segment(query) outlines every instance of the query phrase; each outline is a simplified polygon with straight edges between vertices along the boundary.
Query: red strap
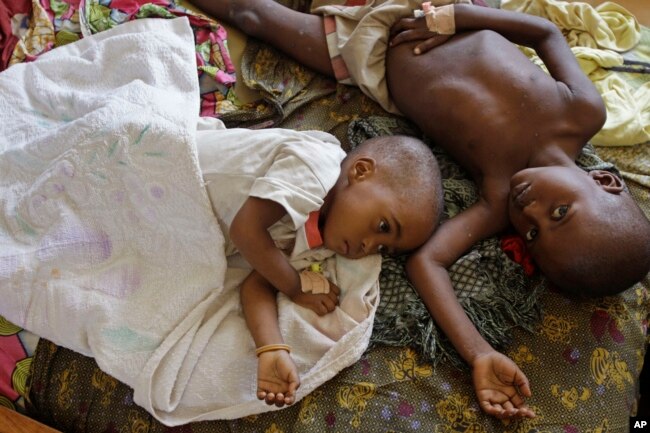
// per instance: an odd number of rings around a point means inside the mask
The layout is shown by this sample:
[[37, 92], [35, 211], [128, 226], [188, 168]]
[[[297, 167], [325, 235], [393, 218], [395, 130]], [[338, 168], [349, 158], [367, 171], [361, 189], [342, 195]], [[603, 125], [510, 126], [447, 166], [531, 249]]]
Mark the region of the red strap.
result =
[[320, 232], [318, 227], [319, 211], [312, 211], [309, 215], [307, 220], [305, 224], [305, 231], [308, 245], [310, 249], [318, 247], [323, 245], [323, 240]]

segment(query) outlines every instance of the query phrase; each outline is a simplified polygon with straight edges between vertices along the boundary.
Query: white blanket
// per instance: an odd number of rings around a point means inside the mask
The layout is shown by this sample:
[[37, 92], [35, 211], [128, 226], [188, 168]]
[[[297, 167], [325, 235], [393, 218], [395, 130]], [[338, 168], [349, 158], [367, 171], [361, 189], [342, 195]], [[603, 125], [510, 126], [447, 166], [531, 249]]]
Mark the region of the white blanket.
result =
[[[193, 35], [186, 18], [171, 20], [137, 20], [55, 50], [34, 62], [12, 66], [0, 76], [0, 316], [54, 342], [95, 358], [103, 370], [134, 388], [134, 400], [168, 426], [196, 420], [230, 419], [276, 409], [256, 400], [256, 361], [253, 342], [241, 314], [237, 286], [249, 270], [233, 261], [227, 264], [223, 252], [223, 238], [205, 192], [196, 156], [195, 139], [199, 100]], [[302, 378], [299, 399], [359, 358], [367, 346], [378, 298], [379, 257], [355, 261], [336, 258], [337, 280], [343, 291], [340, 309], [321, 318], [279, 296], [281, 329], [290, 345]]]

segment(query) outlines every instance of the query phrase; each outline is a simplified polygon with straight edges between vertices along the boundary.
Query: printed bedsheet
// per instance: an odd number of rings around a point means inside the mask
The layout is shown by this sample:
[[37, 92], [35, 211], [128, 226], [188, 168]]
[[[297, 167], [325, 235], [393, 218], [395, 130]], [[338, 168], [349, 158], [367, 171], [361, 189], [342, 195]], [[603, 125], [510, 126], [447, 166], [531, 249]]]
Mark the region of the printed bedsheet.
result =
[[[539, 418], [506, 423], [486, 417], [477, 409], [466, 373], [444, 363], [434, 368], [408, 348], [374, 347], [356, 364], [319, 389], [300, 404], [283, 411], [227, 422], [198, 423], [182, 427], [179, 431], [207, 432], [224, 431], [252, 432], [325, 431], [387, 431], [530, 432], [627, 431], [627, 415], [635, 411], [638, 374], [643, 364], [650, 299], [646, 282], [620, 296], [582, 304], [573, 303], [552, 291], [546, 291], [539, 300], [542, 316], [530, 332], [516, 329], [506, 350], [524, 369], [531, 380], [534, 396], [530, 402]], [[101, 372], [93, 361], [41, 340], [30, 395], [33, 401], [31, 414], [67, 431], [135, 431], [164, 432], [169, 430], [135, 407], [129, 390]], [[319, 128], [332, 132], [349, 145], [349, 123], [361, 117], [385, 115], [376, 105], [354, 89], [323, 79], [265, 46], [251, 42], [245, 62], [245, 81], [262, 92], [264, 99], [254, 112], [241, 110], [234, 113], [233, 119], [260, 125], [277, 125], [299, 129]], [[624, 149], [596, 149], [604, 159], [616, 162], [628, 184], [646, 212], [650, 213], [648, 143]], [[374, 128], [376, 134], [417, 132], [398, 120], [390, 119]], [[402, 283], [396, 265], [382, 271], [382, 285]], [[641, 72], [620, 74], [628, 82], [641, 85], [649, 80]], [[309, 2], [302, 0], [282, 0], [286, 4], [306, 10]], [[402, 289], [394, 299], [398, 304], [415, 296]], [[648, 61], [650, 57], [636, 50], [625, 57]], [[640, 49], [650, 46], [649, 31], [644, 29]], [[552, 375], [548, 373], [548, 365], [557, 366]], [[390, 303], [390, 296], [381, 300]], [[387, 306], [380, 305], [380, 314]]]

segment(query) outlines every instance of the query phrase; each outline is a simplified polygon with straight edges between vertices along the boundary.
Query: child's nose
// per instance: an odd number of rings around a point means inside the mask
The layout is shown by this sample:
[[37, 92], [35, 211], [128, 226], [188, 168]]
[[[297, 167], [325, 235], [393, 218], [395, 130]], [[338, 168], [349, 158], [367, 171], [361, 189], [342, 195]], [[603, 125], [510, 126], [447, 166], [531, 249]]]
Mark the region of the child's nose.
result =
[[361, 243], [361, 251], [364, 255], [368, 255], [369, 241], [368, 239], [364, 239]]
[[551, 222], [548, 216], [548, 211], [547, 207], [541, 202], [537, 201], [533, 201], [521, 211], [529, 223], [535, 226], [539, 229], [542, 229]]
[[361, 246], [362, 252], [364, 255], [368, 255], [372, 253], [373, 252], [374, 246], [376, 243], [373, 237], [369, 236], [362, 240]]
[[534, 200], [522, 209], [522, 214], [531, 222], [536, 223], [539, 218], [541, 211], [541, 207], [539, 201]]

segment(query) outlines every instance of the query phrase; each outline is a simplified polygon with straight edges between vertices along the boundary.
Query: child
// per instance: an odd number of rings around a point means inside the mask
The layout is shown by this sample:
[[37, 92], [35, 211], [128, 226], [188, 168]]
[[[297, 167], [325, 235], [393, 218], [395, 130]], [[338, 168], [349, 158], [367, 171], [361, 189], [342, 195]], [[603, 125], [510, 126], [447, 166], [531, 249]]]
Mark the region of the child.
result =
[[254, 269], [242, 285], [240, 292], [245, 319], [258, 349], [258, 397], [278, 406], [293, 403], [299, 382], [296, 366], [289, 355], [290, 348], [283, 344], [277, 317], [276, 291], [280, 291], [298, 304], [322, 315], [335, 310], [340, 290], [330, 282], [322, 280], [330, 288], [305, 294], [301, 276], [291, 265], [289, 259], [308, 255], [322, 257], [336, 253], [352, 259], [372, 254], [397, 254], [412, 251], [423, 244], [438, 225], [443, 207], [440, 173], [433, 153], [420, 140], [404, 136], [381, 137], [368, 140], [345, 156], [337, 140], [327, 133], [313, 131], [301, 132], [283, 129], [252, 130], [242, 129], [207, 129], [196, 132], [201, 171], [216, 215], [225, 237], [226, 255], [230, 256], [238, 251]]
[[[477, 331], [457, 301], [446, 269], [476, 242], [513, 226], [526, 240], [532, 256], [543, 273], [561, 289], [580, 296], [600, 296], [618, 293], [642, 279], [650, 268], [650, 225], [617, 176], [605, 171], [583, 172], [574, 162], [585, 144], [604, 124], [606, 112], [599, 94], [579, 67], [560, 31], [546, 19], [512, 12], [464, 4], [447, 5], [437, 8], [423, 7], [425, 16], [410, 19], [420, 4], [406, 0], [367, 1], [365, 6], [349, 7], [342, 6], [320, 7], [324, 17], [296, 12], [271, 1], [198, 1], [194, 2], [209, 13], [269, 43], [316, 70], [358, 86], [389, 111], [402, 114], [414, 121], [427, 136], [451, 154], [479, 184], [480, 201], [442, 225], [427, 243], [407, 261], [407, 272], [433, 317], [471, 368], [475, 388], [482, 410], [497, 417], [534, 416], [521, 397], [531, 395], [527, 379], [513, 361], [493, 349]], [[533, 47], [551, 74], [545, 73], [524, 56], [513, 43]]]

